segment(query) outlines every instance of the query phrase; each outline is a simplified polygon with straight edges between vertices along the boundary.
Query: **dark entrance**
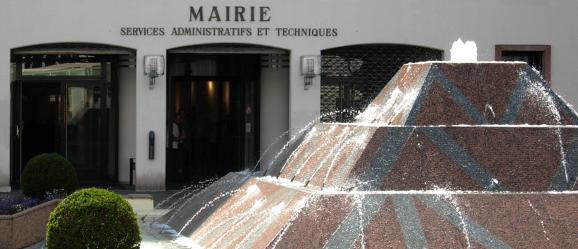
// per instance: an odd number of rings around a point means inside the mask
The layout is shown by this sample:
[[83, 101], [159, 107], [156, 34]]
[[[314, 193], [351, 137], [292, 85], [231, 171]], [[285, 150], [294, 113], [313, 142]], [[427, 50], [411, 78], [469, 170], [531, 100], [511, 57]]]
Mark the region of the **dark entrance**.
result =
[[167, 172], [167, 184], [176, 186], [184, 182], [195, 181], [222, 176], [229, 172], [242, 170], [253, 166], [258, 152], [259, 120], [259, 83], [258, 79], [260, 71], [258, 55], [238, 54], [234, 55], [228, 54], [168, 54], [168, 82], [167, 111], [168, 115]]
[[[62, 114], [61, 102], [62, 98], [61, 91], [61, 87], [59, 83], [48, 82], [44, 83], [38, 82], [30, 82], [25, 84], [21, 84], [22, 90], [21, 100], [22, 112], [21, 118], [22, 124], [26, 124], [26, 135], [22, 134], [22, 156], [23, 162], [27, 162], [32, 157], [39, 154], [49, 152], [59, 152], [63, 146], [63, 141], [61, 141], [63, 127], [60, 123], [60, 117]], [[23, 125], [20, 128], [21, 132], [25, 131]]]
[[12, 152], [12, 182], [15, 187], [19, 185], [21, 173], [29, 159], [41, 153], [59, 153], [68, 159], [75, 168], [81, 183], [88, 185], [109, 185], [117, 182], [117, 105], [115, 68], [117, 61], [115, 56], [91, 55], [13, 55], [13, 61], [16, 65], [16, 79], [12, 84], [12, 130]]

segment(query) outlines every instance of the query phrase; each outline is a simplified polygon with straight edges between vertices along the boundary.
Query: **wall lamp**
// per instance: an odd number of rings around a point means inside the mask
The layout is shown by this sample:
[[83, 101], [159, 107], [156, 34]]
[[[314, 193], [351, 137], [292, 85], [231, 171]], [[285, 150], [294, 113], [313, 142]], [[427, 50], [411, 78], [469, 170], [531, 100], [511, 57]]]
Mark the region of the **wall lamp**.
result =
[[308, 90], [312, 84], [313, 80], [316, 76], [320, 75], [321, 71], [321, 61], [320, 63], [321, 57], [318, 55], [307, 55], [305, 56], [301, 56], [301, 75], [304, 76], [304, 90]]
[[164, 75], [165, 62], [164, 57], [163, 55], [145, 55], [144, 58], [143, 62], [144, 68], [144, 74], [149, 77], [149, 88], [152, 89], [154, 88], [155, 80], [158, 76]]

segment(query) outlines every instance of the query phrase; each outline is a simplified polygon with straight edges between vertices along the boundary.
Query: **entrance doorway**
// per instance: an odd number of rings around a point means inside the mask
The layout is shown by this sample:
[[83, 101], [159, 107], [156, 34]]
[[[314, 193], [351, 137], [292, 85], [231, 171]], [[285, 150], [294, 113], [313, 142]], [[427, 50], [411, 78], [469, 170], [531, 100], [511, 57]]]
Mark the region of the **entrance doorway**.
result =
[[169, 187], [192, 181], [198, 181], [222, 176], [232, 171], [238, 171], [254, 167], [259, 151], [259, 90], [260, 56], [247, 54], [168, 54], [168, 74], [167, 111], [168, 115], [167, 172], [167, 183]]
[[80, 182], [84, 185], [108, 186], [117, 182], [117, 133], [117, 105], [115, 68], [116, 62], [114, 56], [78, 55], [24, 55], [22, 56], [12, 56], [16, 64], [16, 79], [12, 84], [12, 114], [13, 140], [12, 185], [19, 186], [21, 174], [30, 158], [43, 153], [58, 153], [68, 159], [75, 168]]

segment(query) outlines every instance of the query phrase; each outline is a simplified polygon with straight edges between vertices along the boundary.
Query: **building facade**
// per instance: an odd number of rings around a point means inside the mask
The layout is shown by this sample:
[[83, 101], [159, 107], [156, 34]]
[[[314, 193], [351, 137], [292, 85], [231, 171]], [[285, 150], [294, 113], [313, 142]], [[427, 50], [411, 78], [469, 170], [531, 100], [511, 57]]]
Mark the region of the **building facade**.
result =
[[137, 190], [161, 190], [184, 182], [218, 176], [233, 170], [251, 169], [258, 165], [263, 170], [273, 159], [286, 140], [321, 115], [323, 121], [348, 121], [372, 98], [403, 63], [415, 61], [449, 59], [451, 42], [459, 38], [477, 41], [479, 60], [524, 60], [536, 67], [566, 101], [574, 105], [578, 104], [578, 89], [572, 76], [578, 61], [577, 1], [501, 0], [476, 1], [448, 0], [431, 1], [419, 0], [396, 1], [384, 0], [209, 1], [197, 0], [188, 1], [112, 0], [91, 1], [55, 0], [50, 1], [6, 0], [0, 9], [0, 163], [0, 190], [7, 191], [19, 184], [20, 173], [30, 157], [43, 152], [58, 152], [74, 163], [81, 180], [87, 184], [126, 184], [130, 183], [131, 161], [135, 169], [133, 178]]

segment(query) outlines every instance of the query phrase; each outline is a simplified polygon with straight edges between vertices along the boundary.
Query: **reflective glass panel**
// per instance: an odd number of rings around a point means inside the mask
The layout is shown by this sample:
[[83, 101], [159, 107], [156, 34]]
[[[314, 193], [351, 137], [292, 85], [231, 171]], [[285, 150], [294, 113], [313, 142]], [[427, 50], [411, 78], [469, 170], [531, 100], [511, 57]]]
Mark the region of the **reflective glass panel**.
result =
[[101, 88], [98, 86], [91, 85], [89, 86], [69, 86], [67, 89], [66, 119], [67, 149], [66, 154], [71, 163], [75, 166], [79, 175], [86, 176], [83, 178], [89, 178], [85, 175], [95, 174], [98, 170], [102, 157], [99, 147], [103, 130], [99, 120], [101, 113], [101, 101], [103, 101], [101, 94]]
[[10, 82], [14, 82], [16, 78], [16, 65], [15, 63], [11, 63], [10, 66]]
[[40, 63], [22, 63], [22, 76], [25, 77], [93, 77], [100, 77], [102, 74], [102, 67], [101, 63], [83, 63], [79, 62], [61, 63], [56, 63], [49, 65], [44, 62]]

